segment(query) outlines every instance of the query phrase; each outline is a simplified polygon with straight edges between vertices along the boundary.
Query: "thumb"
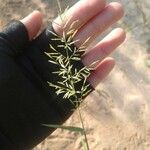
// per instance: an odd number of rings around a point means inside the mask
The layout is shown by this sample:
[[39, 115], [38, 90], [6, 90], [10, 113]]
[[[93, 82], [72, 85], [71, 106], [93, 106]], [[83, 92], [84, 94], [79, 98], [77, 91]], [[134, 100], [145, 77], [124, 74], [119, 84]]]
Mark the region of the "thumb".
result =
[[36, 36], [40, 29], [42, 25], [42, 14], [38, 11], [36, 11], [38, 10], [34, 11], [26, 17], [20, 21], [25, 25], [25, 26], [28, 32], [29, 39], [31, 40]]
[[[22, 52], [28, 46], [29, 42], [29, 40], [32, 40], [36, 35], [39, 31], [42, 24], [42, 16], [40, 12], [39, 11], [35, 11], [20, 21], [13, 21], [11, 22], [2, 29], [2, 32], [0, 32], [0, 48], [3, 49], [4, 52], [11, 56], [16, 56], [17, 54]], [[2, 53], [2, 50], [1, 51]]]

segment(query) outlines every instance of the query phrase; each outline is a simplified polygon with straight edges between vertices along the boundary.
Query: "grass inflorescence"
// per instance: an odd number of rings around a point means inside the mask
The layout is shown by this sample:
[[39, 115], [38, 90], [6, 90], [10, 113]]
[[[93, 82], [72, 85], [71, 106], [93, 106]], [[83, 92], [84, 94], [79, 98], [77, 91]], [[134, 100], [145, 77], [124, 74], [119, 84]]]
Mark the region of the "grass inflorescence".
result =
[[[79, 115], [79, 119], [81, 123], [81, 127], [66, 126], [58, 125], [45, 125], [52, 128], [59, 128], [68, 130], [79, 133], [84, 137], [82, 141], [81, 141], [84, 148], [84, 150], [89, 150], [88, 140], [87, 139], [86, 132], [81, 112], [80, 104], [85, 96], [87, 96], [91, 91], [90, 84], [88, 84], [87, 79], [89, 77], [90, 73], [90, 68], [89, 68], [85, 66], [81, 63], [81, 56], [85, 51], [86, 50], [85, 46], [89, 39], [88, 39], [79, 47], [74, 46], [78, 41], [79, 40], [75, 41], [73, 39], [77, 32], [78, 31], [73, 28], [74, 24], [78, 21], [74, 21], [69, 27], [69, 28], [66, 32], [64, 29], [62, 36], [57, 35], [54, 31], [50, 31], [54, 38], [50, 39], [53, 41], [57, 41], [58, 45], [54, 47], [50, 42], [50, 52], [45, 52], [45, 53], [49, 58], [49, 62], [56, 66], [57, 70], [53, 72], [52, 73], [59, 77], [59, 81], [53, 83], [48, 81], [49, 86], [55, 89], [57, 95], [62, 95], [63, 99], [61, 100], [69, 100], [74, 106], [76, 108]], [[65, 21], [66, 19], [65, 13], [62, 13], [61, 6], [59, 0], [57, 0], [58, 4], [59, 11], [59, 15], [63, 22], [65, 17]], [[67, 24], [69, 22], [69, 18], [68, 20]]]

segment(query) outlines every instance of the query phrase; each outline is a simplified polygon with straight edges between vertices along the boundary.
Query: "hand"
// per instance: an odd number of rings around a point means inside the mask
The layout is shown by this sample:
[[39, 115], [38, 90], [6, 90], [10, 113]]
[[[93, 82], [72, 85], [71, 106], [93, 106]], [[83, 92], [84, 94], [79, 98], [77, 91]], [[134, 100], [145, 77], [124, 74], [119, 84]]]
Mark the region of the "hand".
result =
[[[51, 133], [53, 129], [46, 128], [40, 124], [42, 123], [49, 124], [62, 124], [72, 113], [72, 108], [68, 101], [58, 101], [53, 90], [48, 88], [46, 81], [52, 80], [51, 72], [52, 66], [48, 64], [44, 54], [45, 49], [49, 46], [48, 35], [46, 31], [44, 32], [36, 38], [35, 38], [42, 24], [42, 16], [40, 12], [36, 11], [20, 21], [26, 26], [27, 32], [19, 23], [19, 27], [15, 25], [11, 28], [0, 33], [0, 110], [0, 144], [1, 148], [10, 149], [19, 149], [23, 148], [28, 150], [40, 142]], [[75, 39], [80, 39], [76, 46], [80, 46], [85, 39], [90, 36], [94, 38], [105, 30], [123, 16], [123, 11], [121, 5], [117, 3], [111, 3], [106, 6], [104, 0], [81, 0], [67, 12], [68, 18], [71, 16], [70, 23], [76, 20], [79, 20], [74, 28], [79, 29]], [[100, 81], [110, 72], [114, 65], [114, 60], [111, 58], [103, 59], [125, 40], [125, 32], [121, 29], [116, 29], [103, 40], [93, 48], [91, 48], [89, 52], [82, 56], [82, 61], [85, 65], [89, 65], [96, 60], [100, 60], [95, 71], [92, 72], [88, 80], [94, 88], [95, 88]], [[53, 24], [53, 27], [57, 33], [61, 35], [62, 33], [63, 23], [62, 25], [58, 17], [55, 21], [62, 26], [61, 28]]]
[[[74, 30], [78, 29], [78, 32], [74, 39], [75, 40], [79, 39], [79, 41], [76, 45], [76, 46], [80, 46], [88, 37], [92, 37], [89, 42], [88, 44], [92, 44], [90, 43], [98, 36], [106, 30], [113, 24], [117, 22], [123, 15], [123, 9], [120, 3], [115, 2], [108, 4], [106, 4], [105, 0], [94, 0], [90, 1], [86, 0], [82, 0], [77, 3], [71, 8], [70, 8], [66, 14], [65, 13], [67, 19], [71, 20], [68, 22], [63, 22], [62, 21], [59, 17], [54, 20], [53, 27], [55, 30], [57, 34], [62, 35], [63, 30], [64, 30], [63, 26], [67, 23], [68, 24], [64, 27], [66, 31], [74, 21], [78, 21], [77, 22], [74, 26]], [[88, 80], [94, 88], [106, 77], [113, 68], [115, 63], [115, 59], [108, 57], [110, 58], [106, 57], [117, 48], [125, 39], [125, 33], [122, 28], [118, 28], [116, 29], [115, 29], [101, 41], [95, 46], [88, 51], [82, 58], [82, 60], [83, 64], [87, 66], [91, 64], [95, 61], [99, 60], [99, 63], [97, 65], [96, 70], [92, 72]], [[23, 19], [22, 21], [25, 25], [28, 30], [29, 35], [31, 40], [35, 35], [36, 35], [42, 23], [42, 18], [41, 14], [38, 12], [30, 19]], [[34, 28], [34, 23], [36, 21], [37, 26], [38, 27]]]

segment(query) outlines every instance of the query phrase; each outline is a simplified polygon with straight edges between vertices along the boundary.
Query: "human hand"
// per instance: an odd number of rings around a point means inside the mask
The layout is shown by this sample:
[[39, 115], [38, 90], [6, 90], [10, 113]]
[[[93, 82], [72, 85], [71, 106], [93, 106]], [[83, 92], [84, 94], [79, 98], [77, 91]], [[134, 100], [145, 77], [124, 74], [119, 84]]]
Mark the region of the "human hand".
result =
[[[94, 0], [90, 1], [86, 0], [81, 0], [75, 5], [67, 11], [65, 15], [67, 19], [67, 20], [62, 22], [62, 19], [59, 17], [54, 20], [53, 26], [56, 32], [60, 35], [62, 35], [64, 29], [65, 30], [67, 31], [69, 27], [73, 22], [78, 21], [74, 24], [73, 28], [78, 31], [75, 37], [74, 38], [75, 42], [77, 40], [79, 41], [75, 44], [78, 48], [84, 41], [90, 37], [91, 37], [89, 41], [88, 42], [87, 47], [94, 40], [102, 33], [105, 31], [120, 19], [123, 15], [123, 10], [122, 5], [116, 2], [114, 2], [107, 4], [105, 0]], [[115, 60], [109, 57], [110, 58], [106, 57], [117, 48], [125, 39], [125, 33], [123, 29], [119, 28], [115, 29], [101, 41], [95, 46], [91, 48], [90, 49], [82, 58], [82, 61], [85, 66], [88, 66], [94, 62], [98, 60], [99, 60], [99, 62], [96, 67], [96, 70], [93, 71], [88, 79], [91, 84], [94, 88], [107, 76], [114, 66], [115, 62]], [[69, 21], [68, 23], [68, 19], [69, 17]]]
[[[50, 71], [52, 66], [50, 67], [45, 58], [44, 53], [45, 49], [49, 46], [49, 40], [48, 42], [49, 35], [44, 32], [39, 36], [35, 38], [42, 24], [42, 16], [40, 12], [36, 11], [21, 21], [25, 26], [27, 30], [28, 38], [25, 31], [22, 26], [19, 33], [17, 28], [11, 29], [11, 32], [5, 32], [0, 34], [0, 85], [0, 119], [0, 146], [3, 141], [5, 141], [8, 147], [16, 147], [31, 148], [40, 142], [54, 130], [41, 126], [41, 123], [52, 124], [62, 124], [70, 115], [72, 113], [70, 106], [67, 101], [58, 103], [55, 102], [56, 97], [53, 95], [53, 91], [49, 89], [46, 84], [50, 77]], [[112, 24], [122, 17], [123, 13], [122, 8], [119, 4], [115, 3], [109, 4], [106, 8], [103, 0], [91, 0], [93, 1], [83, 0], [79, 2], [72, 8], [68, 12], [68, 17], [72, 15], [72, 21], [77, 20], [80, 21], [76, 24], [76, 28], [80, 28], [78, 33], [75, 38], [81, 41], [75, 46], [79, 46], [86, 38], [92, 35], [93, 39], [105, 30]], [[89, 65], [94, 61], [98, 59], [100, 62], [95, 71], [92, 72], [88, 80], [94, 88], [95, 88], [100, 81], [110, 72], [114, 65], [114, 60], [111, 58], [103, 59], [118, 46], [123, 42], [125, 35], [122, 29], [117, 29], [114, 31], [82, 57], [82, 61], [84, 65]], [[61, 35], [61, 28], [59, 28], [53, 24], [53, 26], [56, 32]], [[57, 18], [54, 22], [61, 24]], [[63, 106], [67, 106], [65, 111], [63, 110]], [[82, 14], [79, 13], [82, 8]]]
[[[105, 0], [94, 0], [90, 1], [86, 0], [82, 0], [84, 1], [80, 1], [67, 11], [66, 15], [65, 13], [67, 20], [69, 18], [69, 23], [68, 20], [62, 22], [61, 18], [59, 17], [54, 20], [53, 27], [55, 31], [58, 35], [62, 35], [62, 34], [64, 30], [68, 30], [69, 26], [75, 21], [78, 21], [74, 25], [74, 29], [78, 31], [74, 39], [79, 41], [76, 45], [78, 47], [89, 37], [91, 37], [89, 41], [87, 46], [91, 44], [93, 40], [95, 40], [99, 35], [105, 31], [120, 19], [123, 15], [123, 10], [122, 5], [116, 2], [114, 2], [107, 4]], [[88, 79], [91, 84], [94, 88], [106, 77], [113, 68], [116, 61], [112, 58], [108, 57], [125, 39], [125, 34], [124, 30], [120, 28], [118, 28], [114, 29], [114, 30], [95, 46], [91, 48], [90, 49], [86, 54], [82, 56], [82, 61], [85, 66], [89, 66], [89, 65], [98, 60], [99, 60], [99, 62], [96, 67], [96, 70], [93, 71]], [[31, 39], [33, 38], [33, 34], [34, 30], [33, 30], [31, 25], [26, 24], [26, 20], [27, 19], [23, 20], [22, 21], [28, 29], [29, 35]], [[40, 27], [42, 23], [42, 18], [41, 14], [38, 14], [39, 16], [37, 20], [35, 19], [37, 21], [37, 25]], [[36, 31], [38, 32], [38, 28]], [[35, 31], [34, 35], [36, 35]]]

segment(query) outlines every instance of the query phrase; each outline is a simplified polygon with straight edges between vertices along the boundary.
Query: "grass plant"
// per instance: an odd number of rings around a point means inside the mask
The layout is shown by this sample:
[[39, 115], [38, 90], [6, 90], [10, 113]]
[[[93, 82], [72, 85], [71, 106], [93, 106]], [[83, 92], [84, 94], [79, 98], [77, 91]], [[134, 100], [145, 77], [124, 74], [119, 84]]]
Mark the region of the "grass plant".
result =
[[[78, 132], [82, 137], [82, 141], [81, 142], [84, 150], [89, 150], [89, 146], [87, 137], [86, 133], [86, 129], [84, 123], [81, 111], [82, 111], [80, 104], [83, 100], [84, 97], [88, 95], [91, 91], [90, 86], [87, 82], [87, 78], [88, 78], [90, 74], [90, 70], [92, 70], [92, 68], [84, 66], [82, 67], [76, 67], [75, 63], [81, 61], [81, 55], [85, 52], [86, 48], [84, 45], [86, 45], [86, 44], [90, 38], [90, 37], [79, 47], [72, 46], [79, 40], [75, 41], [72, 41], [77, 32], [78, 31], [73, 28], [74, 24], [78, 21], [74, 21], [69, 27], [69, 28], [66, 32], [64, 29], [62, 36], [57, 35], [57, 34], [52, 31], [49, 31], [56, 37], [50, 40], [58, 41], [63, 44], [58, 45], [55, 48], [54, 46], [50, 44], [50, 46], [51, 52], [45, 52], [45, 53], [49, 58], [49, 62], [59, 68], [60, 69], [52, 73], [59, 77], [60, 80], [56, 83], [53, 83], [48, 81], [49, 86], [53, 88], [55, 88], [57, 96], [58, 95], [63, 95], [63, 99], [61, 100], [68, 100], [73, 104], [75, 109], [77, 110], [79, 118], [81, 125], [81, 127], [68, 126], [58, 125], [44, 125], [51, 128], [60, 128], [66, 130], [68, 130], [74, 132]], [[68, 6], [64, 13], [62, 11], [60, 2], [57, 0], [59, 17], [60, 17], [62, 22], [66, 21], [65, 24], [69, 23], [69, 19], [68, 17], [67, 19], [65, 14], [68, 8]], [[77, 90], [76, 86], [79, 82], [81, 86]], [[63, 48], [63, 52], [62, 52], [57, 49], [62, 48]]]

